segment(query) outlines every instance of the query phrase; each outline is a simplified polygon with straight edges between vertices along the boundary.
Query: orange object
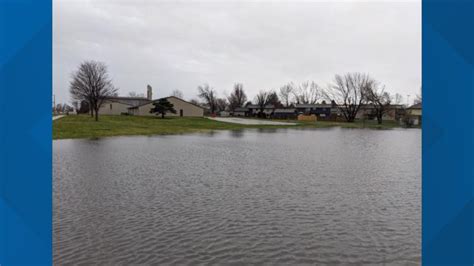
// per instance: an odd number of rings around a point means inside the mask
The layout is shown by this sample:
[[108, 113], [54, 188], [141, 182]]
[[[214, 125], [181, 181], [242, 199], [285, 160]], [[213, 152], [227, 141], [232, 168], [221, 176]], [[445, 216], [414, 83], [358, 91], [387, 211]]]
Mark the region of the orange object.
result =
[[300, 121], [312, 121], [316, 122], [317, 120], [317, 119], [316, 115], [312, 114], [313, 115], [306, 115], [300, 114], [299, 116], [298, 114], [297, 120]]

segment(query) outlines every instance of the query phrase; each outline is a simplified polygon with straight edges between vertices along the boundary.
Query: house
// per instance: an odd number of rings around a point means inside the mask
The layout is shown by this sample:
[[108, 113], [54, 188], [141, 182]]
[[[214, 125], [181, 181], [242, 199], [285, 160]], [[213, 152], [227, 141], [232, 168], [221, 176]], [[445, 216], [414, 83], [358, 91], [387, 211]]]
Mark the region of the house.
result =
[[[386, 108], [386, 112], [382, 115], [382, 120], [393, 121], [397, 121], [402, 117], [403, 113], [403, 106], [401, 105], [390, 105], [385, 107]], [[371, 120], [376, 119], [376, 113], [375, 106], [372, 104], [367, 104], [365, 105], [361, 105], [359, 110], [356, 116], [356, 119], [366, 119]]]
[[280, 109], [275, 109], [272, 116], [273, 119], [296, 119], [297, 117], [297, 112], [295, 108], [284, 108]]
[[408, 108], [406, 114], [408, 118], [413, 125], [420, 125], [422, 120], [422, 103], [418, 103], [413, 105]]
[[227, 117], [231, 114], [229, 112], [224, 110], [225, 111], [221, 111], [217, 114], [219, 114], [219, 116], [223, 117]]
[[[245, 107], [249, 109], [248, 110], [249, 116], [256, 116], [260, 113], [261, 109], [259, 105], [250, 104]], [[265, 105], [263, 109], [263, 114], [264, 112], [265, 116], [271, 116], [274, 111], [275, 107], [272, 105]]]
[[151, 102], [149, 99], [140, 97], [108, 97], [104, 102], [100, 108], [98, 113], [105, 115], [116, 115], [127, 114], [128, 112], [128, 108], [131, 107], [144, 104]]
[[[174, 96], [165, 97], [172, 105], [173, 103], [173, 107], [176, 111], [176, 114], [171, 113], [167, 113], [166, 116], [192, 117], [204, 117], [204, 108], [202, 107]], [[132, 106], [128, 108], [128, 114], [132, 115], [147, 116], [152, 116], [157, 115], [149, 112], [154, 107], [153, 103], [159, 100], [154, 100], [147, 103], [141, 104], [143, 105]]]
[[317, 116], [318, 119], [328, 119], [331, 117], [331, 113], [333, 106], [332, 104], [326, 104], [322, 103], [324, 104], [295, 104], [295, 108], [298, 114], [311, 115], [313, 114]]
[[382, 118], [384, 120], [399, 121], [403, 117], [405, 110], [404, 111], [404, 106], [399, 104], [395, 104], [389, 106], [387, 111]]
[[146, 104], [151, 102], [152, 98], [152, 89], [149, 84], [147, 87], [147, 98], [141, 97], [109, 97], [105, 99], [102, 105], [99, 110], [99, 114], [108, 115], [119, 115], [128, 113], [128, 108], [135, 106]]
[[[158, 100], [152, 100], [152, 88], [149, 84], [147, 87], [147, 97], [118, 97], [120, 96], [106, 98], [99, 111], [100, 114], [107, 115], [119, 115], [123, 114], [147, 116], [156, 115], [149, 112], [154, 107], [153, 102]], [[178, 112], [175, 114], [170, 113], [166, 116], [175, 116], [190, 117], [188, 116], [201, 117], [204, 115], [204, 108], [174, 96], [164, 97], [174, 105], [174, 109]]]
[[244, 117], [249, 116], [249, 109], [245, 107], [237, 107], [239, 108], [235, 108], [231, 114], [233, 116], [242, 116]]

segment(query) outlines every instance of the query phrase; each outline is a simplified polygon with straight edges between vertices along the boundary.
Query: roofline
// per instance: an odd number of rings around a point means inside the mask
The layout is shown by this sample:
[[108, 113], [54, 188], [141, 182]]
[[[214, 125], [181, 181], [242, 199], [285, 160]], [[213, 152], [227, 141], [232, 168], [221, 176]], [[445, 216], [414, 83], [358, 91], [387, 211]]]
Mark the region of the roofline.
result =
[[184, 102], [195, 106], [200, 108], [204, 110], [205, 108], [201, 106], [195, 104], [187, 101], [178, 97], [174, 96], [166, 96], [168, 97], [164, 97], [157, 99], [153, 100], [149, 100], [149, 102], [144, 104], [133, 106], [128, 108], [128, 109], [133, 108], [137, 108], [148, 104], [151, 103], [155, 102], [161, 99], [175, 98]]
[[328, 104], [294, 104], [295, 108], [313, 107], [328, 108], [332, 107], [334, 105]]
[[[109, 101], [117, 103], [122, 103], [120, 104], [128, 105], [133, 107], [134, 105], [127, 103], [119, 101], [119, 99], [113, 98], [106, 98], [105, 101]], [[132, 99], [127, 99], [130, 100], [134, 100]], [[136, 100], [138, 100], [137, 98]]]
[[[254, 109], [252, 108], [260, 109], [262, 108], [258, 105], [250, 104], [252, 105], [249, 105], [243, 108]], [[266, 105], [265, 104], [264, 109], [275, 109], [275, 106], [273, 105]]]
[[135, 97], [119, 96], [111, 96], [109, 97], [104, 98], [107, 99], [119, 99], [136, 100], [149, 100], [145, 97]]
[[[202, 109], [206, 109], [204, 107], [200, 106], [185, 100], [175, 96], [169, 96], [167, 97], [163, 97], [166, 99], [171, 98], [175, 98], [189, 104], [193, 105]], [[159, 98], [162, 99], [164, 98]]]
[[422, 109], [422, 104], [420, 103], [416, 103], [418, 104], [414, 104], [407, 108], [408, 109]]

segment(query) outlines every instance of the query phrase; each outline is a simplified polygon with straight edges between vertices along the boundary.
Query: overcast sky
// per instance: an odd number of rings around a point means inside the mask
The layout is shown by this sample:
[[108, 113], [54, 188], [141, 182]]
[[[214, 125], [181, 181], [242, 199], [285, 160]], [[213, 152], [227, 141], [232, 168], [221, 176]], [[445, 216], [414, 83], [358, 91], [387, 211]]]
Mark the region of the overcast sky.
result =
[[121, 96], [130, 92], [145, 93], [147, 83], [153, 87], [154, 98], [167, 96], [175, 89], [182, 90], [186, 99], [196, 98], [197, 86], [206, 82], [215, 88], [220, 96], [230, 93], [235, 82], [243, 83], [250, 100], [259, 90], [277, 89], [287, 82], [299, 83], [306, 80], [313, 80], [323, 86], [329, 84], [336, 73], [365, 72], [386, 85], [388, 91], [401, 93], [405, 98], [410, 95], [410, 102], [420, 92], [421, 82], [421, 1], [368, 1], [270, 2], [216, 1], [196, 2], [146, 1], [54, 0], [53, 90], [57, 102], [70, 102], [68, 88], [71, 74], [83, 60], [103, 61], [108, 65], [110, 75]]

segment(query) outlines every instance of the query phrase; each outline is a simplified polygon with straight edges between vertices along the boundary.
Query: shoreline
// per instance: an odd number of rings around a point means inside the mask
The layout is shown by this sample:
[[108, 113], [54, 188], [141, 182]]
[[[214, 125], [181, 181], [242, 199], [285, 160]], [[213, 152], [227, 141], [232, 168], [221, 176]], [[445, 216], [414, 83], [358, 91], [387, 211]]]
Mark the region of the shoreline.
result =
[[177, 135], [189, 133], [203, 133], [212, 131], [229, 130], [256, 129], [278, 129], [282, 128], [305, 129], [332, 128], [332, 127], [370, 129], [383, 129], [406, 128], [393, 121], [385, 121], [380, 125], [373, 121], [357, 121], [352, 123], [327, 121], [307, 122], [288, 120], [266, 120], [277, 122], [287, 122], [288, 124], [269, 125], [261, 124], [237, 124], [218, 121], [210, 119], [206, 117], [168, 117], [164, 119], [147, 116], [113, 116], [101, 115], [98, 122], [87, 115], [70, 115], [53, 121], [53, 140], [68, 139], [91, 139], [104, 137], [125, 136], [130, 136], [173, 135]]

